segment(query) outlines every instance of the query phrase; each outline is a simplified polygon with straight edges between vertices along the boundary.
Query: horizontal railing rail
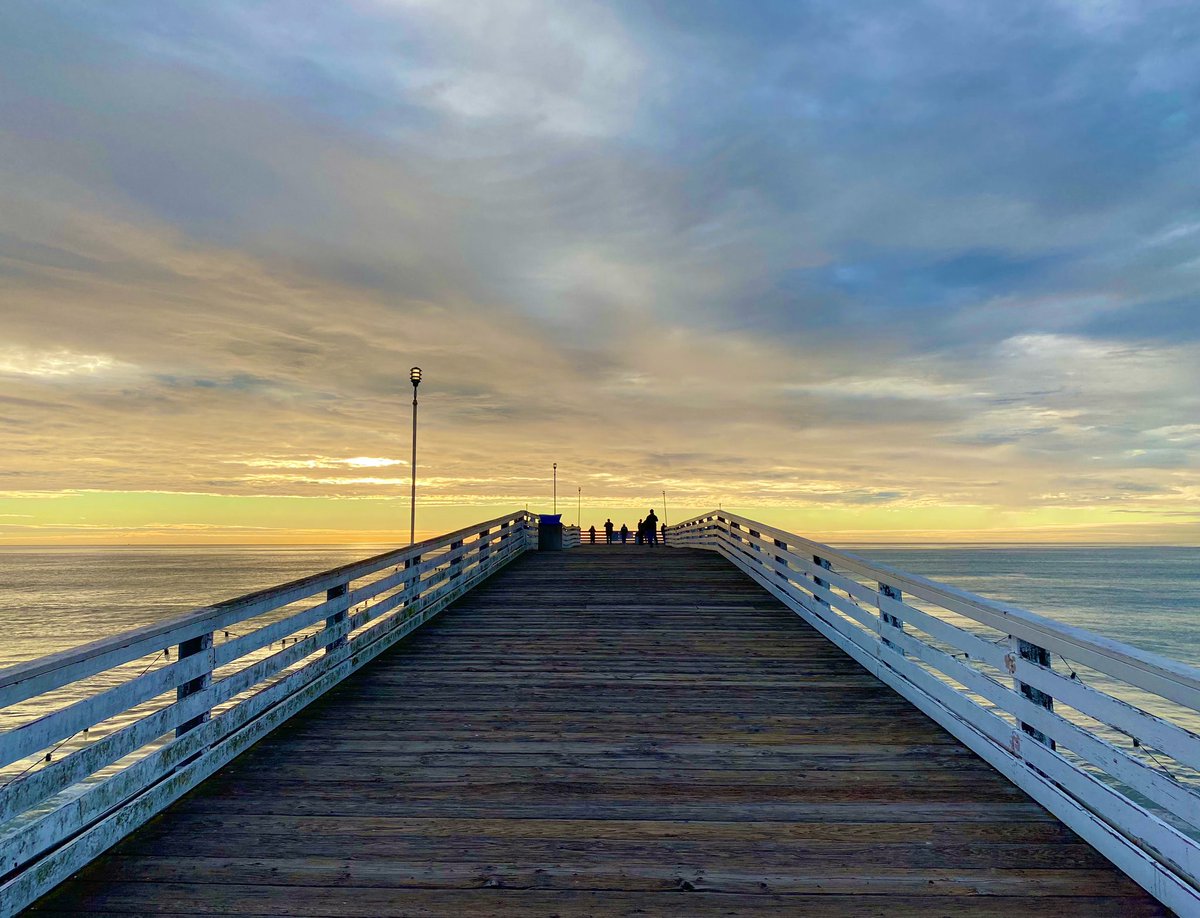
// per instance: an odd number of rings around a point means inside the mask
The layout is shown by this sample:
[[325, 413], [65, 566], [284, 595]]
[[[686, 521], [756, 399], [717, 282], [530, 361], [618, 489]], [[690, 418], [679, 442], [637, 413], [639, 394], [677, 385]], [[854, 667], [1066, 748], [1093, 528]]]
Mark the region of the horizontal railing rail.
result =
[[1181, 915], [1200, 915], [1200, 723], [1200, 669], [1018, 608], [886, 566], [732, 513], [717, 510], [668, 528], [668, 546], [718, 551], [886, 684], [892, 687], [1066, 823], [1150, 893]]
[[520, 510], [443, 536], [231, 600], [0, 671], [0, 917], [13, 915], [175, 800], [313, 700], [440, 612], [446, 605], [526, 551], [537, 549], [537, 515]]

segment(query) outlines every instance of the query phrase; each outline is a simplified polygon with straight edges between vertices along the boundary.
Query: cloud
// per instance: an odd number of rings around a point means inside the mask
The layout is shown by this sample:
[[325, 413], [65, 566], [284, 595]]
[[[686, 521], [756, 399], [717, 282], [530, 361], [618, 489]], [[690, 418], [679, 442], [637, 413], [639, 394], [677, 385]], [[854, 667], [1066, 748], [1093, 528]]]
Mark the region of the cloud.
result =
[[1200, 280], [1194, 249], [1200, 16], [1177, 4], [760, 3], [751, 12], [714, 3], [562, 4], [529, 1], [486, 5], [375, 1], [301, 9], [285, 4], [12, 4], [0, 11], [0, 350], [0, 424], [9, 446], [0, 477], [11, 492], [175, 490], [227, 495], [395, 497], [408, 453], [408, 366], [423, 365], [421, 471], [431, 502], [539, 501], [548, 491], [540, 471], [553, 459], [598, 501], [640, 502], [666, 485], [697, 505], [737, 496], [750, 506], [859, 512], [967, 504], [1007, 512], [1055, 493], [1173, 512], [1193, 502]]

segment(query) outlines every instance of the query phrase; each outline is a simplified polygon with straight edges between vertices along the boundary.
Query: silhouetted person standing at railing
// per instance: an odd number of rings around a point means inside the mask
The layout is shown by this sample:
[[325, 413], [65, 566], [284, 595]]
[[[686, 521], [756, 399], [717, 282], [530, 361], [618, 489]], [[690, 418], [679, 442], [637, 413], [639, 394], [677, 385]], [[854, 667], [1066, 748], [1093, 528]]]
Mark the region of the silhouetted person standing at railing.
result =
[[629, 532], [627, 525], [623, 523], [620, 529], [620, 540], [623, 545], [627, 543], [628, 536]]
[[613, 544], [613, 537], [614, 525], [609, 517], [605, 522], [604, 526], [607, 544]]
[[645, 535], [645, 524], [644, 520], [639, 519], [637, 525], [635, 532], [635, 544], [639, 545], [643, 543]]
[[590, 525], [589, 532], [590, 544], [594, 545], [596, 542], [596, 533], [597, 531], [594, 525]]
[[652, 545], [657, 545], [657, 533], [658, 519], [651, 507], [648, 515], [645, 520], [645, 532], [647, 542]]
[[667, 528], [665, 523], [663, 523], [660, 528], [661, 534], [661, 541], [662, 545], [666, 546], [666, 536]]

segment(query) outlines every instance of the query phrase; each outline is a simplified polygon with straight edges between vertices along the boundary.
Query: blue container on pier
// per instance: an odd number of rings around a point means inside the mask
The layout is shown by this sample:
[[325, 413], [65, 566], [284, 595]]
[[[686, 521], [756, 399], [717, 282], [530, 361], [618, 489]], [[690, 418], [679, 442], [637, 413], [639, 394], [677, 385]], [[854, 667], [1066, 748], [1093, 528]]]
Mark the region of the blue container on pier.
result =
[[539, 518], [538, 537], [538, 551], [563, 551], [563, 534], [561, 520], [561, 514], [541, 514]]

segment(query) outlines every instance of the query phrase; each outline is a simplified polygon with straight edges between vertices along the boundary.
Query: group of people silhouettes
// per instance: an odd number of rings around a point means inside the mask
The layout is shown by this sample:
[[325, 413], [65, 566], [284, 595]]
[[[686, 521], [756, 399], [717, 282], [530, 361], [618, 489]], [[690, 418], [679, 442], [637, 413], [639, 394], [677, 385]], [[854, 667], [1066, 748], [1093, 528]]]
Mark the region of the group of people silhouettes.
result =
[[[645, 518], [638, 521], [634, 536], [636, 544], [658, 545], [660, 532], [658, 519], [652, 507]], [[618, 541], [622, 544], [627, 544], [631, 532], [628, 526], [623, 523], [617, 531], [611, 519], [607, 519], [604, 525], [606, 543], [611, 545]], [[594, 525], [589, 528], [590, 542], [595, 545], [596, 537], [596, 529]], [[662, 540], [665, 544], [666, 529], [663, 523], [661, 530]]]

